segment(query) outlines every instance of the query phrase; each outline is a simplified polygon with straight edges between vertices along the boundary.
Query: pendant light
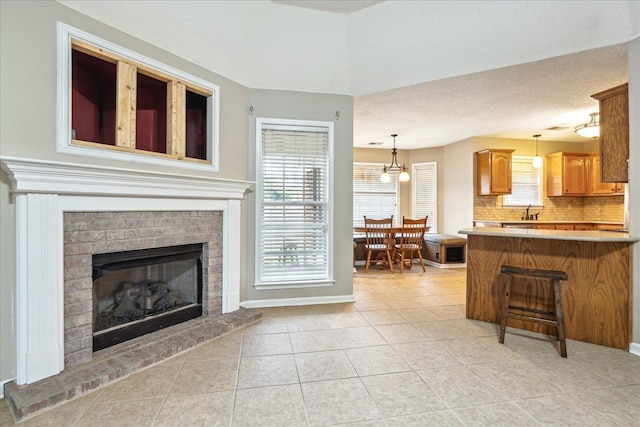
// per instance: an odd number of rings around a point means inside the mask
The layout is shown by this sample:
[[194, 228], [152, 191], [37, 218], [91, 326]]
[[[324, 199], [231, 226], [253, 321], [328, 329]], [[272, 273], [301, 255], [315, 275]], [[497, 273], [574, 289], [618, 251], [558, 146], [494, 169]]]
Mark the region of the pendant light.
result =
[[532, 161], [532, 167], [534, 168], [538, 168], [542, 167], [543, 163], [543, 159], [542, 157], [538, 155], [538, 139], [541, 135], [542, 134], [537, 134], [532, 136], [536, 138], [536, 149], [535, 156]]
[[385, 183], [389, 183], [391, 179], [389, 173], [390, 172], [400, 172], [399, 177], [399, 182], [406, 182], [410, 180], [410, 177], [407, 168], [404, 163], [401, 167], [397, 161], [397, 150], [395, 144], [395, 138], [399, 135], [395, 134], [390, 135], [393, 139], [392, 160], [390, 166], [384, 166], [383, 171], [380, 177], [381, 182]]

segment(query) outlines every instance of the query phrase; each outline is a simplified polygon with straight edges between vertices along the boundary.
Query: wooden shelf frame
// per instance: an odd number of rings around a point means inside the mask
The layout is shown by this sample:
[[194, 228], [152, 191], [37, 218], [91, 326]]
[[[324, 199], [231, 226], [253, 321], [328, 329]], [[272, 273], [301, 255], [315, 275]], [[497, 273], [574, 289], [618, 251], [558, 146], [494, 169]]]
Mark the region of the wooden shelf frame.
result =
[[[136, 162], [163, 167], [173, 167], [219, 173], [219, 128], [220, 90], [218, 85], [65, 24], [60, 21], [57, 25], [57, 94], [57, 152], [100, 159]], [[97, 71], [95, 82], [85, 77], [86, 85], [76, 87], [76, 60], [78, 54], [85, 58], [90, 55], [95, 62], [78, 62], [83, 73]], [[86, 110], [73, 110], [74, 98], [79, 94], [84, 97], [82, 103], [96, 110], [87, 114]], [[78, 121], [83, 119], [90, 120], [77, 129]], [[103, 92], [108, 104], [102, 104]], [[105, 60], [105, 69], [98, 64]], [[108, 70], [109, 64], [112, 68], [112, 75]]]

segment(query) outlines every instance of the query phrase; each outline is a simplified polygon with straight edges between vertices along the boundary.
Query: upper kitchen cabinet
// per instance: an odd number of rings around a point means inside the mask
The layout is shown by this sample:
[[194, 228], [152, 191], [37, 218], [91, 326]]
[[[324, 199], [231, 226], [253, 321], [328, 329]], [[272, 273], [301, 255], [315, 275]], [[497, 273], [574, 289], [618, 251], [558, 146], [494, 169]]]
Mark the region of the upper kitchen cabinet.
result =
[[513, 149], [487, 149], [476, 152], [476, 161], [477, 175], [476, 186], [478, 195], [500, 195], [512, 193], [512, 157]]
[[599, 101], [600, 117], [600, 135], [599, 139], [601, 158], [601, 181], [624, 183], [628, 181], [629, 136], [628, 89], [628, 84], [624, 84], [591, 96]]
[[601, 162], [599, 153], [590, 153], [588, 156], [588, 195], [592, 196], [611, 195], [615, 195], [624, 194], [624, 188], [623, 184], [617, 183], [602, 182], [601, 177]]
[[587, 195], [588, 181], [587, 165], [588, 161], [588, 155], [583, 153], [570, 153], [558, 152], [546, 156], [547, 160], [547, 196], [582, 196]]

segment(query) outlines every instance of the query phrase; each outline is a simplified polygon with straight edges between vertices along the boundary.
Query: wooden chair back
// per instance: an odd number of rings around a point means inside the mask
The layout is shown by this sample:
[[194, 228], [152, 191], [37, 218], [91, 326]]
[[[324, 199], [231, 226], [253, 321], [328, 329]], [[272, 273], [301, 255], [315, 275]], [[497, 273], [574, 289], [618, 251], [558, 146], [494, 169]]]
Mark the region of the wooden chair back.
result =
[[391, 232], [393, 220], [393, 216], [389, 218], [379, 219], [372, 219], [365, 216], [364, 219], [366, 241], [364, 246], [368, 249], [379, 250], [385, 250], [389, 248], [393, 248], [394, 244], [392, 240]]
[[400, 248], [406, 248], [421, 249], [424, 241], [424, 235], [427, 229], [427, 222], [428, 216], [418, 219], [410, 219], [403, 216], [402, 231], [400, 239]]

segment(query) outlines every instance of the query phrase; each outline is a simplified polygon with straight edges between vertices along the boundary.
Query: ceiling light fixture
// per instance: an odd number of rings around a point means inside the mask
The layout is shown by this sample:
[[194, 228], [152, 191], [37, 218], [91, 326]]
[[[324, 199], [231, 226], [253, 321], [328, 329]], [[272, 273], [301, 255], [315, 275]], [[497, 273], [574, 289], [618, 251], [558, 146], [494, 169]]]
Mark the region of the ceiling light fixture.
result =
[[543, 159], [542, 157], [538, 155], [538, 138], [542, 135], [538, 134], [537, 134], [532, 136], [536, 138], [536, 149], [535, 156], [532, 161], [532, 164], [533, 168], [538, 168], [542, 167], [543, 163]]
[[390, 134], [393, 139], [392, 160], [390, 166], [384, 166], [383, 171], [380, 177], [381, 182], [385, 183], [389, 183], [391, 179], [389, 173], [390, 172], [400, 172], [399, 178], [398, 178], [400, 182], [404, 182], [409, 181], [410, 177], [407, 169], [405, 165], [400, 166], [397, 161], [397, 150], [395, 146], [395, 138], [399, 135], [395, 134]]
[[599, 137], [599, 112], [595, 112], [590, 114], [591, 119], [589, 123], [582, 124], [575, 127], [575, 132], [580, 135], [584, 137], [591, 138], [595, 138]]

